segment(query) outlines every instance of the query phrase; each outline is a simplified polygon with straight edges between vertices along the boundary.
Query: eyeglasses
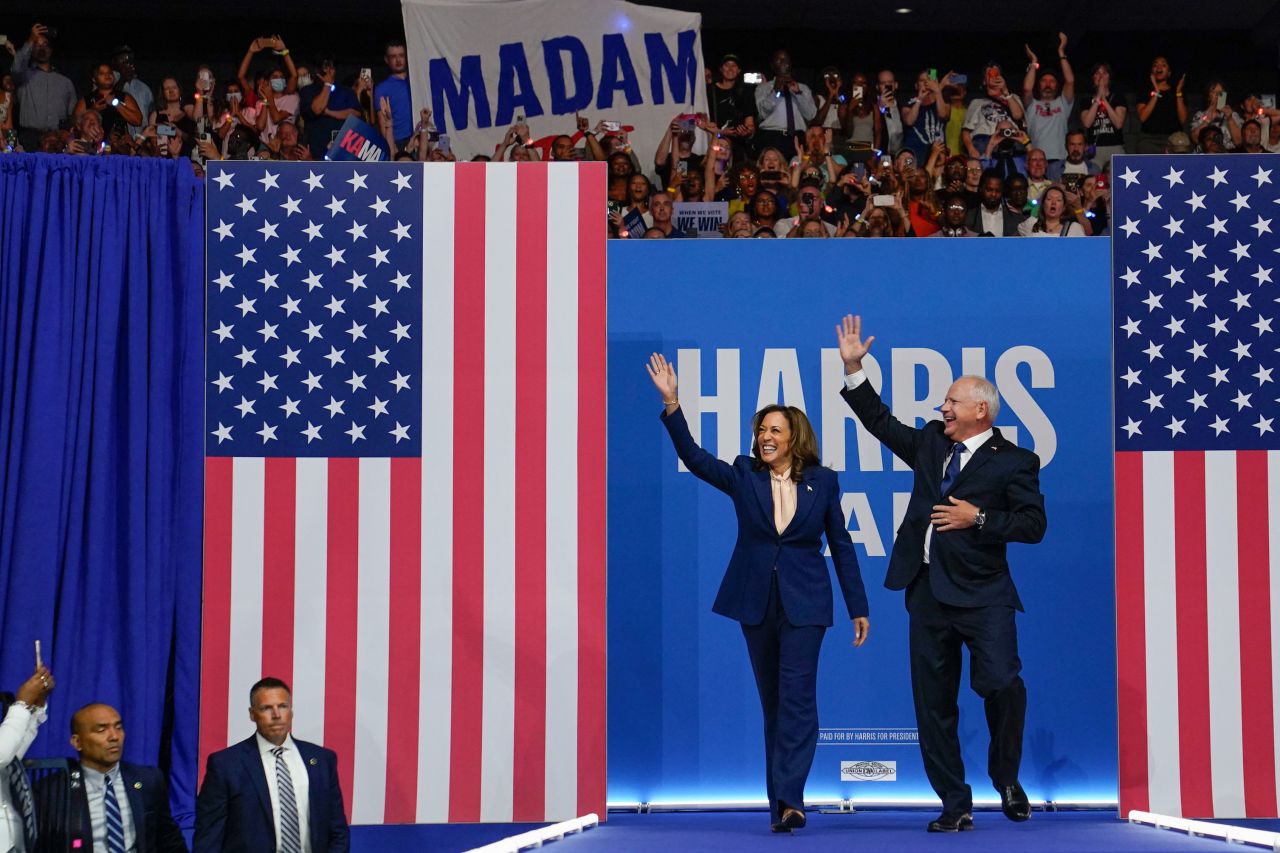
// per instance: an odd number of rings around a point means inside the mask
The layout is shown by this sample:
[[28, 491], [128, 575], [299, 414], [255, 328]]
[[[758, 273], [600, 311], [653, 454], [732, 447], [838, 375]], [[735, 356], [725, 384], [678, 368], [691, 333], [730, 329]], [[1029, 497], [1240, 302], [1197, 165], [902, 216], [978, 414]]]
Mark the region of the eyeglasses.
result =
[[982, 172], [982, 166], [970, 166], [965, 168], [967, 172]]

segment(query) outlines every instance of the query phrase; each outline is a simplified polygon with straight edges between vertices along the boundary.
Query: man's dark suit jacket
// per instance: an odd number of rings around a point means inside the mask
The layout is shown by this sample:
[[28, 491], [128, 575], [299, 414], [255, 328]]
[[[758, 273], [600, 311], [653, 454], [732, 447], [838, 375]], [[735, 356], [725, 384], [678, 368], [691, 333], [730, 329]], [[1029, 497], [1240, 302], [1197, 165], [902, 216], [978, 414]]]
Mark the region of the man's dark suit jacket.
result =
[[[267, 781], [255, 734], [244, 741], [209, 755], [204, 781], [196, 802], [196, 824], [193, 849], [197, 853], [273, 853], [277, 849], [273, 815]], [[309, 807], [307, 818], [312, 853], [346, 853], [349, 849], [349, 832], [336, 768], [337, 756], [332, 750], [294, 738], [294, 742], [307, 768]]]
[[944, 464], [953, 443], [943, 432], [943, 422], [934, 420], [918, 430], [896, 420], [867, 380], [853, 390], [843, 389], [842, 395], [866, 429], [915, 471], [913, 489], [904, 520], [898, 530], [885, 583], [889, 589], [905, 589], [920, 571], [925, 537], [933, 505], [945, 504], [949, 495], [970, 502], [987, 514], [984, 526], [934, 533], [931, 541], [929, 578], [934, 597], [942, 603], [965, 607], [1008, 605], [1023, 609], [1005, 559], [1008, 542], [1037, 543], [1043, 538], [1047, 522], [1038, 482], [1039, 460], [1034, 453], [1007, 442], [998, 431], [974, 453], [946, 494], [941, 491]]
[[[128, 797], [139, 853], [187, 853], [187, 844], [170, 811], [167, 788], [163, 773], [157, 768], [120, 762], [120, 781]], [[83, 772], [78, 762], [70, 761], [69, 776], [61, 772], [40, 780], [33, 791], [38, 815], [48, 809], [67, 808], [65, 819], [41, 821], [42, 830], [37, 843], [37, 851], [95, 850]], [[59, 794], [70, 783], [69, 798], [64, 798]]]
[[1001, 205], [1003, 234], [992, 235], [988, 232], [984, 232], [981, 214], [982, 206], [980, 202], [966, 214], [965, 225], [976, 234], [982, 236], [1003, 236], [1007, 237], [1018, 236], [1020, 223], [1026, 218], [1010, 211], [1007, 205]]

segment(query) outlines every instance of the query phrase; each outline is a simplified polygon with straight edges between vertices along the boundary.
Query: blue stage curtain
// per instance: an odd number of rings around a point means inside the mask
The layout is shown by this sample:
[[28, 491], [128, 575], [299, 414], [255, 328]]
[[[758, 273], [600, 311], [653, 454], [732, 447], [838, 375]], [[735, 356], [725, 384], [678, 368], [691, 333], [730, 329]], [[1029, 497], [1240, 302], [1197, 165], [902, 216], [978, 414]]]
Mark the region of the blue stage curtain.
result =
[[14, 154], [0, 157], [0, 686], [12, 690], [33, 671], [33, 640], [39, 638], [58, 683], [50, 704], [50, 718], [28, 755], [67, 755], [70, 715], [83, 703], [102, 700], [121, 709], [127, 733], [125, 759], [169, 768], [175, 815], [192, 815], [196, 785], [201, 572], [203, 244], [204, 188], [186, 161]]

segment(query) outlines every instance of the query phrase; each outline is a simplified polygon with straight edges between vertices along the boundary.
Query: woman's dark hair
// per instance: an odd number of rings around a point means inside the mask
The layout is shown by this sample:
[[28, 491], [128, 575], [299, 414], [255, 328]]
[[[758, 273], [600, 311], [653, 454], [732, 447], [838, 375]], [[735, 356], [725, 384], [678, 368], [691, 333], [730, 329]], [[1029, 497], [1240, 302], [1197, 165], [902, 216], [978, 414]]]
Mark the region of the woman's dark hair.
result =
[[774, 404], [765, 407], [757, 412], [752, 418], [752, 447], [753, 467], [759, 471], [767, 466], [760, 457], [758, 437], [764, 418], [774, 412], [780, 413], [787, 419], [791, 432], [791, 479], [798, 482], [802, 477], [802, 473], [806, 466], [821, 467], [817, 439], [810, 423], [803, 411], [796, 407]]
[[775, 207], [772, 224], [776, 222], [779, 217], [779, 209], [781, 205], [776, 195], [772, 192], [768, 190], [758, 190], [752, 197], [749, 211], [754, 222], [757, 218], [757, 214], [756, 210], [758, 203], [766, 197], [773, 200]]

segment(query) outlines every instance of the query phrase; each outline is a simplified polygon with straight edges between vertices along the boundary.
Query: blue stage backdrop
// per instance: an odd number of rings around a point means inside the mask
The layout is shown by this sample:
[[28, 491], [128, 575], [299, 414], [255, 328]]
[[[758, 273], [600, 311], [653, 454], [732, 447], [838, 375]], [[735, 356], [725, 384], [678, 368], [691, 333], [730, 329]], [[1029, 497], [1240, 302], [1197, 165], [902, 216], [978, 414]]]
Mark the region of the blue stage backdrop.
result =
[[[996, 425], [1040, 456], [1049, 530], [1041, 545], [1012, 545], [1009, 559], [1026, 608], [1018, 623], [1029, 701], [1022, 780], [1032, 799], [1114, 802], [1116, 791], [1113, 556], [1111, 502], [1109, 240], [974, 240], [613, 243], [609, 257], [609, 800], [652, 802], [763, 799], [762, 723], [740, 628], [709, 610], [736, 534], [731, 504], [722, 494], [682, 471], [658, 418], [660, 403], [642, 367], [651, 350], [677, 361], [682, 404], [703, 446], [727, 460], [750, 451], [749, 416], [775, 400], [802, 407], [816, 426], [824, 463], [840, 471], [845, 507], [870, 599], [872, 628], [867, 646], [851, 649], [852, 629], [840, 604], [824, 647], [820, 673], [821, 740], [806, 795], [872, 801], [935, 801], [918, 758], [908, 672], [907, 625], [902, 593], [882, 588], [894, 531], [908, 500], [912, 475], [861, 428], [839, 396], [843, 371], [835, 346], [834, 325], [846, 311], [862, 314], [865, 334], [877, 335], [869, 372], [900, 420], [931, 419], [955, 376], [983, 373], [999, 385], [1004, 405]], [[986, 777], [987, 732], [981, 701], [969, 691], [966, 674], [961, 703], [961, 730], [968, 776], [978, 799], [996, 799]]]

